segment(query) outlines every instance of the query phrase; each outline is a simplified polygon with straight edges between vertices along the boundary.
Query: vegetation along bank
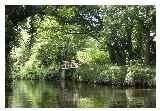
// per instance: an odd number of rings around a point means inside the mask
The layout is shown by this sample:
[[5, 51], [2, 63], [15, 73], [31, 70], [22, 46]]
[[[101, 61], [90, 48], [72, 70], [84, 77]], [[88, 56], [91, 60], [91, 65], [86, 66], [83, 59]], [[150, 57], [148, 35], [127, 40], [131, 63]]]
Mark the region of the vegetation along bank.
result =
[[[156, 74], [155, 70], [156, 60], [156, 45], [154, 39], [156, 35], [156, 11], [154, 6], [81, 6], [31, 6], [6, 6], [5, 9], [6, 28], [5, 33], [5, 42], [6, 51], [5, 49], [6, 61], [6, 82], [18, 79], [41, 80], [60, 80], [63, 72], [66, 80], [84, 81], [90, 83], [98, 83], [119, 86], [133, 86], [156, 87], [155, 78]], [[60, 68], [64, 61], [74, 61], [79, 64], [79, 67], [72, 69], [66, 69], [65, 71]]]

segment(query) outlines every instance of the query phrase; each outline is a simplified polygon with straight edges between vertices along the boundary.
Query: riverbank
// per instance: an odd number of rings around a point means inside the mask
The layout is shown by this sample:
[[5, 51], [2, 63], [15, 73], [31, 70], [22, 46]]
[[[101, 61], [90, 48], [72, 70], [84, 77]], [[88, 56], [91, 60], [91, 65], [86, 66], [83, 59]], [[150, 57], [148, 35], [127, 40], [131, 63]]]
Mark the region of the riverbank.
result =
[[[74, 69], [70, 69], [65, 71], [65, 78], [69, 80], [72, 80], [82, 82], [94, 83], [101, 84], [119, 86], [139, 87], [148, 87], [155, 88], [156, 86], [156, 82], [155, 77], [156, 71], [154, 66], [136, 65], [128, 65], [123, 66], [111, 65], [102, 64], [104, 65], [92, 64], [84, 64], [79, 67], [80, 68]], [[28, 69], [21, 71], [18, 73], [13, 74], [12, 79], [20, 79], [39, 80], [43, 79], [50, 80], [60, 80], [60, 74], [58, 70], [48, 69], [43, 68], [39, 68], [37, 69]]]
[[76, 71], [74, 72], [77, 74], [74, 74], [79, 76], [79, 81], [85, 81], [93, 83], [97, 83], [110, 85], [119, 86], [123, 86], [140, 87], [154, 87], [156, 86], [155, 73], [156, 75], [155, 68], [151, 66], [137, 65], [125, 66], [121, 66], [99, 65], [88, 65], [86, 64], [82, 66]]

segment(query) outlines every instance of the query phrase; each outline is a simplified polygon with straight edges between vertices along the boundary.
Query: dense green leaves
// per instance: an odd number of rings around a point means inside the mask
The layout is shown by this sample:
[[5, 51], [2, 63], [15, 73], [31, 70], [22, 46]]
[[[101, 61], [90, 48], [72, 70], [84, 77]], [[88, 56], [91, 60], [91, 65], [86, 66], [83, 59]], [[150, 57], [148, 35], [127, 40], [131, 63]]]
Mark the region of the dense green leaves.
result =
[[154, 63], [150, 61], [154, 61], [156, 59], [148, 56], [152, 53], [150, 52], [148, 48], [150, 47], [154, 47], [153, 37], [149, 35], [151, 32], [155, 34], [155, 8], [152, 6], [107, 6], [103, 8], [104, 16], [103, 22], [104, 20], [104, 27], [102, 33], [103, 38], [102, 39], [104, 43], [104, 47], [106, 47], [109, 52], [111, 61], [114, 63], [121, 64], [126, 64], [128, 61], [136, 59], [140, 59], [144, 60], [144, 63], [149, 64], [154, 64]]
[[[110, 79], [116, 81], [123, 81], [127, 73], [127, 69], [116, 66], [117, 65], [121, 65], [125, 67], [140, 64], [155, 65], [155, 43], [153, 40], [156, 34], [155, 6], [6, 6], [6, 67], [11, 68], [11, 72], [16, 75], [20, 75], [30, 79], [42, 76], [42, 78], [48, 78], [49, 74], [44, 74], [50, 72], [56, 73], [60, 71], [60, 65], [65, 61], [71, 61], [73, 60], [83, 65], [77, 70], [68, 69], [66, 74], [71, 74], [68, 76], [76, 78], [77, 80], [78, 74], [81, 74], [84, 80], [101, 80]], [[135, 78], [138, 74], [133, 73]], [[149, 75], [153, 75], [152, 71]]]

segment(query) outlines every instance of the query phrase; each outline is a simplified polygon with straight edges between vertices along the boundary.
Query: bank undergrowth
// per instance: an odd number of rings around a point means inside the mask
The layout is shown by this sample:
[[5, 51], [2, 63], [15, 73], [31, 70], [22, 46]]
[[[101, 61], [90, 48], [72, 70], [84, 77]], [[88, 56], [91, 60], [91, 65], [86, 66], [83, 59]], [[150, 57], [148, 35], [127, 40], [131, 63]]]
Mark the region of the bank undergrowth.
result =
[[151, 66], [137, 65], [124, 66], [110, 65], [99, 65], [95, 64], [89, 65], [85, 64], [80, 67], [80, 68], [75, 71], [75, 75], [77, 75], [78, 79], [76, 80], [81, 81], [82, 81], [98, 83], [113, 85], [118, 86], [124, 86], [145, 87], [155, 87], [155, 67]]
[[[154, 87], [156, 86], [155, 81], [155, 76], [156, 72], [155, 71], [155, 67], [151, 66], [143, 65], [126, 65], [122, 66], [103, 64], [84, 64], [79, 67], [80, 68], [75, 69], [71, 69], [66, 71], [65, 73], [66, 79], [84, 82], [93, 83], [97, 83], [110, 85], [121, 86], [145, 87]], [[12, 74], [13, 75], [12, 78], [15, 79], [27, 79], [32, 80], [55, 79], [60, 79], [60, 74], [59, 70], [56, 70], [48, 68], [24, 68], [24, 69], [19, 71], [18, 73]]]

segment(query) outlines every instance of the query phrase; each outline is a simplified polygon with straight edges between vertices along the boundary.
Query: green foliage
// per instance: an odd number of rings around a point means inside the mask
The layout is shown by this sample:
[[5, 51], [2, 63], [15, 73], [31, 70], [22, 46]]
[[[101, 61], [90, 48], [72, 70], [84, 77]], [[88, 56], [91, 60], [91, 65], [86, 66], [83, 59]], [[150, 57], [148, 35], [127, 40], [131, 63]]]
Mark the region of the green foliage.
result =
[[128, 85], [144, 84], [147, 86], [155, 86], [155, 73], [156, 75], [155, 67], [139, 65], [135, 65], [128, 67], [127, 74], [125, 80]]
[[89, 63], [104, 64], [110, 64], [111, 62], [110, 63], [108, 52], [105, 51], [100, 49], [100, 43], [98, 43], [95, 39], [91, 38], [90, 37], [88, 41], [87, 39], [85, 46], [84, 45], [85, 49], [84, 47], [83, 50], [78, 51], [77, 54], [77, 59], [82, 63]]
[[102, 64], [104, 65], [94, 64], [86, 64], [82, 65], [77, 71], [76, 74], [79, 75], [80, 79], [86, 81], [93, 82], [102, 83], [117, 84], [119, 81], [122, 84], [123, 83], [125, 79], [126, 73], [127, 70], [125, 66], [118, 66], [108, 65]]
[[100, 68], [95, 67], [95, 65], [93, 64], [88, 65], [90, 64], [85, 64], [81, 65], [81, 67], [76, 71], [78, 72], [76, 72], [78, 76], [79, 74], [80, 79], [86, 81], [94, 81], [96, 77], [97, 74], [98, 76], [97, 71], [99, 73], [100, 72]]
[[[150, 56], [151, 55], [155, 55], [155, 52], [149, 51], [149, 47], [151, 47], [154, 49], [154, 43], [153, 39], [154, 37], [150, 36], [150, 32], [156, 33], [155, 32], [155, 7], [153, 6], [143, 6], [145, 7], [137, 6], [104, 6], [102, 9], [104, 14], [103, 19], [103, 23], [104, 27], [101, 34], [102, 36], [103, 47], [107, 50], [109, 51], [110, 58], [113, 64], [125, 65], [128, 61], [137, 59], [140, 60], [144, 59], [144, 63], [149, 64], [155, 64], [151, 61], [155, 61], [155, 58]], [[143, 51], [147, 49], [147, 52]]]
[[[108, 81], [112, 83], [112, 84], [119, 85], [123, 85], [125, 79], [127, 68], [124, 66], [111, 66], [107, 69], [109, 70], [105, 70], [101, 72], [101, 75], [106, 76], [106, 78], [104, 77], [106, 81]], [[103, 81], [103, 77], [101, 77], [101, 81]]]
[[[139, 65], [123, 66], [107, 65], [89, 64], [83, 64], [75, 73], [75, 75], [78, 75], [80, 81], [85, 81], [98, 83], [111, 84], [118, 86], [128, 85], [132, 86], [139, 85], [141, 88], [141, 84], [142, 85], [150, 87], [154, 87], [155, 85], [155, 67]], [[138, 83], [140, 84], [137, 84]]]
[[[10, 76], [14, 78], [33, 79], [41, 79], [52, 78], [52, 75], [60, 71], [60, 65], [65, 61], [70, 61], [74, 60], [82, 65], [77, 69], [70, 69], [66, 71], [66, 77], [68, 78], [92, 82], [108, 83], [118, 85], [124, 85], [125, 81], [128, 84], [138, 81], [150, 81], [147, 85], [155, 83], [153, 80], [155, 76], [155, 71], [150, 71], [151, 67], [149, 66], [144, 66], [144, 64], [155, 64], [155, 44], [153, 41], [155, 34], [155, 6], [15, 6], [11, 7], [6, 5], [6, 67], [13, 69]], [[142, 66], [139, 70], [135, 65]], [[150, 35], [151, 32], [153, 36]]]
[[29, 67], [27, 68], [20, 69], [22, 70], [12, 75], [12, 78], [15, 79], [22, 79], [37, 80], [50, 79], [54, 77], [54, 76], [58, 76], [56, 71], [52, 69], [44, 68], [35, 68], [37, 69]]

